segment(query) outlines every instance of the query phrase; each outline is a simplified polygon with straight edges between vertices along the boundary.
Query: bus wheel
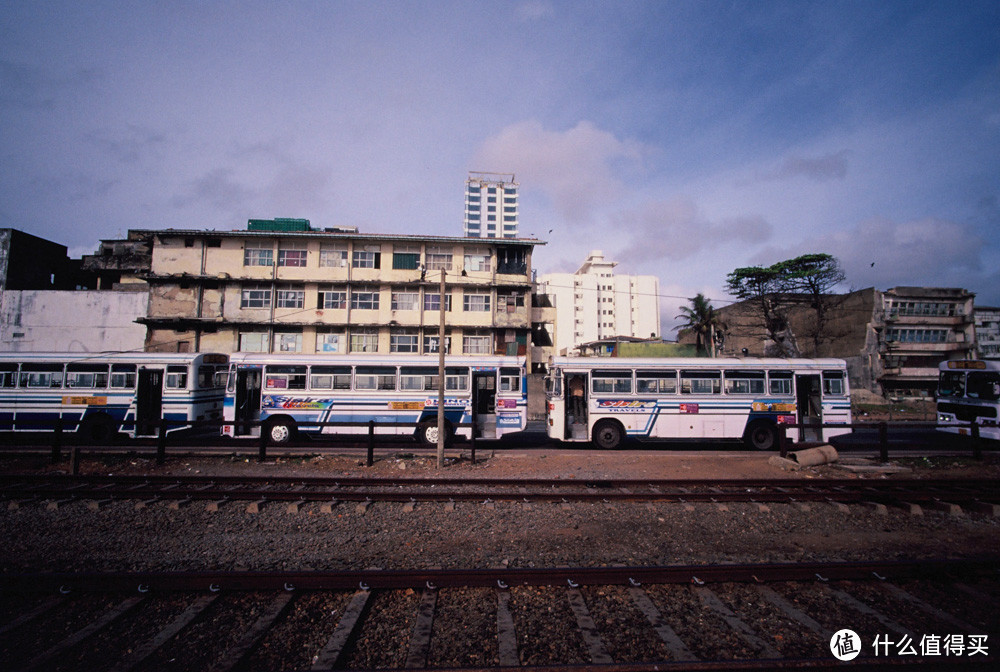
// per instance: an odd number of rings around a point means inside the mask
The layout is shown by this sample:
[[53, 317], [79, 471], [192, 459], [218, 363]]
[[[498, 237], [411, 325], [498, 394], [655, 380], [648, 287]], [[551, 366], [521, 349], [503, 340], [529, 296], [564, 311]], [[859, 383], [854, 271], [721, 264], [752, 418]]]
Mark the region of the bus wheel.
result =
[[265, 427], [270, 443], [275, 444], [284, 444], [289, 442], [294, 438], [295, 430], [293, 422], [289, 420], [275, 420], [268, 423]]
[[[436, 418], [433, 421], [425, 422], [418, 426], [418, 438], [421, 443], [428, 446], [436, 446], [438, 441], [438, 428]], [[451, 433], [449, 424], [445, 422], [445, 441], [446, 445], [450, 444]]]
[[618, 448], [621, 444], [623, 440], [624, 434], [622, 427], [619, 423], [612, 420], [602, 420], [595, 426], [593, 434], [593, 441], [599, 448], [611, 450]]
[[86, 418], [80, 425], [77, 431], [84, 440], [103, 444], [108, 443], [113, 439], [116, 434], [116, 429], [114, 424], [108, 416], [102, 414]]
[[749, 426], [746, 432], [744, 439], [749, 446], [758, 450], [773, 450], [777, 444], [777, 428], [771, 423], [764, 421], [757, 421]]

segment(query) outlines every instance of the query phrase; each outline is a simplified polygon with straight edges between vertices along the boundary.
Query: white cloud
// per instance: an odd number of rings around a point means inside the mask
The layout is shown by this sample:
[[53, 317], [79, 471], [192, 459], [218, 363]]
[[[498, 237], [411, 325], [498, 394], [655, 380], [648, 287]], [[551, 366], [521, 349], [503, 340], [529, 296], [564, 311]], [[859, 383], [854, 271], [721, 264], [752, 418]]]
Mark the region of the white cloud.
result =
[[645, 150], [638, 142], [622, 140], [586, 121], [579, 122], [575, 127], [564, 132], [546, 130], [539, 121], [526, 121], [506, 127], [496, 136], [487, 140], [476, 155], [474, 170], [515, 173], [520, 183], [545, 193], [561, 216], [572, 223], [590, 222], [595, 210], [622, 197], [626, 188], [617, 176], [613, 163], [622, 160], [639, 163]]

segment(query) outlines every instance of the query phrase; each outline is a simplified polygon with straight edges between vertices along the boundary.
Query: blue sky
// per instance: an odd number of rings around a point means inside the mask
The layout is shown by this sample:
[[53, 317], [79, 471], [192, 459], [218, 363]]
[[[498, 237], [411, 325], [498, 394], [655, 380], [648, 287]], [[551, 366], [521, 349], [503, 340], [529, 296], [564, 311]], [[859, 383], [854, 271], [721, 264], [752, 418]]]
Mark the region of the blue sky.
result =
[[548, 241], [534, 256], [537, 272], [576, 270], [590, 249], [602, 249], [624, 272], [658, 275], [667, 331], [683, 300], [699, 291], [724, 304], [725, 275], [738, 266], [766, 264], [808, 252], [834, 253], [847, 271], [845, 289], [902, 285], [961, 286], [976, 292], [979, 304], [1000, 305], [1000, 5], [997, 1], [793, 2], [405, 2], [11, 2], [0, 4], [0, 213], [5, 225], [61, 242], [78, 256], [134, 228], [241, 229], [249, 218], [305, 217], [317, 226], [349, 225], [367, 232], [461, 235], [464, 181], [469, 171], [514, 172], [521, 187], [521, 234]]

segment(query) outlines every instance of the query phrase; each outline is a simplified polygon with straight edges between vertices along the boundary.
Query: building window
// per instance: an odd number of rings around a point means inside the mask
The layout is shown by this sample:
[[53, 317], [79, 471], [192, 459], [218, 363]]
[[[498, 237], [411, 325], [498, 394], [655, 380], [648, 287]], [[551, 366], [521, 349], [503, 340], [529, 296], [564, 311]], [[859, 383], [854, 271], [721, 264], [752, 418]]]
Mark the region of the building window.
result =
[[241, 308], [247, 309], [264, 308], [269, 308], [271, 304], [271, 289], [267, 287], [255, 287], [251, 286], [242, 288], [241, 301]]
[[355, 249], [353, 256], [353, 260], [352, 264], [354, 268], [359, 268], [380, 269], [380, 246], [376, 245], [370, 245], [361, 250]]
[[[426, 354], [435, 354], [439, 353], [439, 345], [440, 339], [438, 333], [425, 333], [423, 340], [423, 352]], [[446, 335], [445, 342], [445, 354], [451, 354], [451, 337]]]
[[[424, 311], [440, 311], [441, 306], [440, 301], [440, 293], [426, 293], [424, 296]], [[445, 311], [450, 312], [452, 308], [452, 298], [450, 294], [445, 294]]]
[[524, 248], [503, 246], [497, 249], [497, 272], [504, 274], [527, 274], [527, 253]]
[[415, 270], [418, 268], [420, 259], [420, 251], [419, 246], [415, 246], [395, 245], [393, 249], [393, 269], [398, 270]]
[[947, 342], [947, 330], [943, 329], [896, 328], [892, 328], [887, 331], [886, 340], [891, 342], [914, 343], [943, 343]]
[[490, 294], [465, 294], [463, 298], [463, 310], [466, 312], [488, 312], [490, 309]]
[[418, 353], [419, 336], [416, 330], [399, 330], [390, 334], [390, 351], [394, 353]]
[[374, 289], [363, 289], [359, 288], [351, 291], [351, 309], [376, 310], [379, 308], [379, 291]]
[[492, 352], [491, 343], [491, 336], [487, 334], [483, 335], [472, 333], [463, 336], [463, 354], [489, 354]]
[[239, 335], [239, 351], [244, 352], [268, 352], [268, 338], [266, 333], [258, 332], [241, 332]]
[[363, 353], [373, 353], [378, 351], [378, 330], [373, 328], [360, 328], [350, 330], [349, 342], [350, 352], [354, 353], [358, 352]]
[[316, 336], [316, 352], [337, 353], [342, 352], [341, 348], [342, 334], [339, 332], [319, 332]]
[[287, 247], [289, 248], [279, 248], [278, 255], [278, 266], [295, 267], [305, 267], [307, 259], [307, 250], [303, 248]]
[[471, 252], [464, 255], [464, 270], [471, 272], [491, 272], [491, 255], [487, 252]]
[[436, 246], [429, 246], [427, 249], [427, 259], [426, 266], [428, 270], [451, 270], [453, 257], [452, 252], [449, 248]]
[[304, 290], [278, 290], [276, 297], [276, 308], [304, 308]]
[[499, 295], [497, 298], [497, 313], [513, 313], [519, 311], [523, 312], [525, 305], [525, 298], [523, 294], [519, 293], [514, 293], [507, 295]]
[[417, 310], [419, 307], [419, 293], [415, 292], [393, 292], [391, 300], [391, 310]]
[[329, 288], [331, 289], [321, 290], [318, 294], [318, 309], [346, 309], [347, 305], [347, 291], [343, 288]]
[[348, 264], [348, 250], [346, 246], [342, 245], [321, 245], [320, 252], [319, 265], [322, 267], [347, 268]]
[[273, 265], [273, 248], [270, 246], [265, 246], [258, 244], [247, 243], [244, 252], [244, 266], [269, 266]]
[[302, 348], [302, 333], [275, 333], [275, 352], [301, 352]]

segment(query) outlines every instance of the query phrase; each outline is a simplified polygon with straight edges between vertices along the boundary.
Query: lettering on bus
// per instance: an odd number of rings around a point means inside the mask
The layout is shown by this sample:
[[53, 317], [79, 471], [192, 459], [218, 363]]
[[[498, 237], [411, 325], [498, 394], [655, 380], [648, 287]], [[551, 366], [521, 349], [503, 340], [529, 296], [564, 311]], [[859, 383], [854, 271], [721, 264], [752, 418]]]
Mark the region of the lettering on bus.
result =
[[698, 414], [700, 411], [699, 404], [685, 403], [681, 403], [679, 406], [679, 412], [689, 414]]
[[793, 403], [787, 403], [764, 401], [757, 401], [752, 403], [752, 410], [756, 412], [794, 413], [796, 410], [796, 405]]
[[388, 408], [394, 410], [423, 410], [425, 406], [425, 402], [421, 401], [409, 401], [401, 402], [395, 401], [388, 403]]
[[521, 418], [519, 414], [503, 413], [499, 413], [497, 419], [497, 425], [500, 427], [506, 427], [521, 428]]
[[65, 405], [98, 405], [102, 406], [107, 405], [107, 396], [64, 396], [61, 402]]
[[645, 401], [633, 400], [601, 400], [597, 403], [600, 409], [613, 409], [634, 408], [639, 409], [652, 408], [656, 408], [656, 401], [650, 400]]
[[[445, 398], [445, 406], [460, 407], [464, 408], [468, 406], [468, 400], [453, 398]], [[437, 407], [438, 403], [437, 398], [428, 398], [423, 402], [425, 407]]]
[[269, 409], [304, 410], [323, 410], [331, 406], [333, 401], [332, 399], [315, 398], [296, 398], [284, 396], [265, 395], [263, 399], [262, 407]]
[[517, 399], [496, 399], [496, 407], [499, 409], [517, 409]]

